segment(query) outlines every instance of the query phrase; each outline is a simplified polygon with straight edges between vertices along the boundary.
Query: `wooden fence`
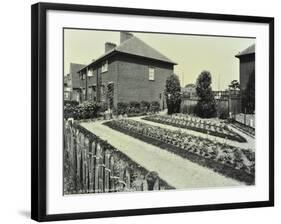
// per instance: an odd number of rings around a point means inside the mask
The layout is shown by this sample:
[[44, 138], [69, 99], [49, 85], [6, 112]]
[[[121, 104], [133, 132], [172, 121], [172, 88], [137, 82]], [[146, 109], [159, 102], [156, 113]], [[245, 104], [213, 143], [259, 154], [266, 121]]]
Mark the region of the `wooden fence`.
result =
[[132, 160], [120, 151], [101, 139], [78, 124], [70, 121], [65, 122], [64, 131], [64, 194], [100, 193], [131, 191], [143, 191], [152, 190], [173, 189], [166, 182], [159, 178], [156, 172], [150, 172]]

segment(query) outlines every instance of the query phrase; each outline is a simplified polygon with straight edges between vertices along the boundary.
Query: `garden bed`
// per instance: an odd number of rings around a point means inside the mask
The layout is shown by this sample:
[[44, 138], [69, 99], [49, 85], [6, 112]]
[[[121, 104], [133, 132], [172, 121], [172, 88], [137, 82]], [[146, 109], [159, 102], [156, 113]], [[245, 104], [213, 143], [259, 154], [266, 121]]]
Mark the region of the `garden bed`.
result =
[[143, 141], [156, 146], [180, 156], [205, 167], [210, 168], [216, 172], [245, 183], [249, 185], [253, 185], [255, 181], [255, 156], [252, 151], [231, 146], [219, 143], [215, 143], [207, 139], [190, 135], [176, 131], [172, 131], [139, 122], [126, 119], [127, 120], [122, 120], [106, 122], [103, 124], [113, 129]]
[[207, 121], [200, 119], [183, 116], [179, 116], [175, 115], [171, 116], [165, 115], [153, 115], [155, 116], [150, 116], [142, 118], [142, 119], [162, 124], [170, 125], [176, 127], [187, 129], [203, 133], [212, 135], [218, 137], [236, 141], [241, 142], [246, 142], [246, 139], [235, 132], [228, 128], [226, 124], [212, 123], [209, 121]]

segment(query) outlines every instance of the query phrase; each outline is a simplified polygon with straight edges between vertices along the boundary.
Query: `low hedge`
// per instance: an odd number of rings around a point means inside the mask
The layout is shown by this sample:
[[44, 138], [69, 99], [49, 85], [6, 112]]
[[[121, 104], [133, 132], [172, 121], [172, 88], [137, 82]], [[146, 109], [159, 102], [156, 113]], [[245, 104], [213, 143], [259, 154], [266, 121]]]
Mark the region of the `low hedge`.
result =
[[236, 169], [226, 164], [223, 164], [213, 160], [188, 151], [181, 148], [172, 144], [167, 143], [155, 138], [151, 137], [129, 130], [122, 128], [109, 121], [104, 123], [103, 124], [113, 129], [145, 142], [156, 146], [173, 153], [198, 164], [202, 166], [207, 167], [227, 177], [229, 177], [245, 183], [252, 186], [255, 182], [255, 175], [246, 172], [242, 170]]
[[70, 105], [68, 104], [64, 106], [64, 117], [65, 119], [72, 118], [76, 120], [96, 118], [101, 107], [99, 104], [90, 102], [84, 102], [83, 104], [77, 105]]
[[151, 113], [156, 113], [160, 111], [160, 104], [158, 101], [154, 101], [150, 102], [144, 101], [139, 102], [135, 101], [132, 101], [128, 103], [124, 102], [118, 102], [117, 105], [117, 115], [122, 115], [126, 114], [129, 116], [131, 115], [129, 114], [134, 114], [133, 116], [135, 116], [135, 114], [141, 114]]
[[64, 106], [78, 106], [79, 104], [79, 102], [78, 101], [70, 100], [64, 100]]

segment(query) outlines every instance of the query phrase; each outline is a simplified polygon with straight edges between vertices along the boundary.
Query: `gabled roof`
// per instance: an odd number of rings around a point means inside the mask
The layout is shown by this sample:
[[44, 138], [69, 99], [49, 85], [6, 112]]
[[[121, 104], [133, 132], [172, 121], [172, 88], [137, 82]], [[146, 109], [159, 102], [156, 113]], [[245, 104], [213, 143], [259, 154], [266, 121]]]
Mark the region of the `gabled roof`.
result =
[[173, 64], [177, 64], [171, 60], [158, 51], [147, 44], [145, 42], [134, 36], [126, 41], [125, 41], [120, 45], [116, 47], [116, 51], [139, 56], [147, 58], [155, 59], [160, 61], [167, 62]]
[[89, 66], [89, 65], [93, 65], [103, 59], [114, 53], [124, 53], [128, 54], [142, 57], [164, 62], [175, 65], [177, 64], [168, 58], [158, 51], [147, 44], [145, 42], [134, 36], [133, 37], [123, 42], [122, 43], [111, 50], [107, 52], [98, 58], [93, 62], [83, 68], [80, 69], [80, 71]]
[[79, 77], [78, 71], [84, 67], [86, 66], [83, 64], [70, 63], [70, 74], [72, 81], [72, 88], [80, 88], [83, 84], [83, 79], [82, 81]]
[[251, 54], [255, 54], [255, 44], [252, 44], [252, 45], [245, 49], [241, 52], [240, 52], [236, 55], [234, 56], [238, 58], [242, 56]]

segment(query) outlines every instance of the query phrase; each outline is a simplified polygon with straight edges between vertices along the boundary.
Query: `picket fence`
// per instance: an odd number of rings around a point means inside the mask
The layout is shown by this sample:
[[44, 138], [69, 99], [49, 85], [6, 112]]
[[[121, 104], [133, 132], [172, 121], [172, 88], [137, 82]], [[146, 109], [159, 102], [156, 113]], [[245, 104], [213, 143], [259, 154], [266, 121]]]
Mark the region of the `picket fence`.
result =
[[70, 121], [65, 122], [64, 131], [64, 194], [100, 193], [132, 191], [143, 191], [152, 190], [173, 189], [166, 182], [159, 178], [156, 172], [150, 172], [138, 164], [133, 161], [123, 153], [78, 124]]

